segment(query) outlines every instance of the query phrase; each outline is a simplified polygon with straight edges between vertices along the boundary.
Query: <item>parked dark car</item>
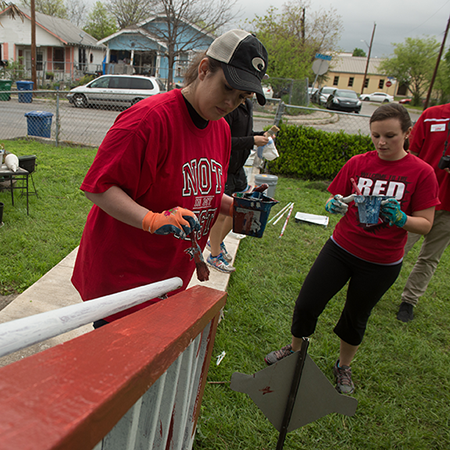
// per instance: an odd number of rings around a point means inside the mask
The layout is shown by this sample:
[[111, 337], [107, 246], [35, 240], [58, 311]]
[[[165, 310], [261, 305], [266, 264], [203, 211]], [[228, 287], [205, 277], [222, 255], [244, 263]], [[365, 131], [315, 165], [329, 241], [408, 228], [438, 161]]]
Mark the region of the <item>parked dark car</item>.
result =
[[355, 91], [339, 89], [336, 89], [328, 96], [326, 105], [327, 109], [341, 110], [342, 111], [359, 113], [361, 109], [361, 102], [358, 97]]

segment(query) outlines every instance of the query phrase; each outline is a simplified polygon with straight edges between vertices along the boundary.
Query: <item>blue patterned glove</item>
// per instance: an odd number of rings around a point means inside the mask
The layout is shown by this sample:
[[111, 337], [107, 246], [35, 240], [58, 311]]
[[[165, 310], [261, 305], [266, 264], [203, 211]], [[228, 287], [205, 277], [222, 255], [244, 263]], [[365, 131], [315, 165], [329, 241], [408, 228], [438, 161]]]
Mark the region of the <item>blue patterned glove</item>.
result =
[[406, 214], [402, 211], [399, 202], [395, 199], [389, 199], [381, 202], [381, 209], [380, 211], [382, 216], [389, 220], [389, 226], [395, 225], [401, 228], [406, 224], [407, 218]]
[[336, 195], [331, 199], [329, 200], [325, 206], [326, 211], [332, 214], [340, 214], [344, 215], [347, 211], [349, 206], [345, 203], [341, 201], [343, 197], [342, 195]]

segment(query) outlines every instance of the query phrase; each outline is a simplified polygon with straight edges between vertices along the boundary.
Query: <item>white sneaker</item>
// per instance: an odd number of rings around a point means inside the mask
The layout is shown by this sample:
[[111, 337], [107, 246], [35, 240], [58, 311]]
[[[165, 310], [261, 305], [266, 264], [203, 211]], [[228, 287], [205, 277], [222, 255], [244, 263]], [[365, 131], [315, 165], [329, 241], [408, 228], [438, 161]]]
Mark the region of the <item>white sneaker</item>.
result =
[[[221, 251], [223, 257], [227, 262], [231, 262], [233, 258], [232, 259], [232, 255], [228, 252], [224, 243], [223, 241], [220, 245]], [[210, 240], [208, 240], [206, 246], [207, 249], [211, 252], [212, 250], [210, 244]]]
[[217, 257], [214, 257], [210, 254], [207, 259], [206, 262], [212, 267], [221, 272], [226, 273], [231, 273], [235, 271], [236, 269], [224, 259], [224, 258], [221, 252]]

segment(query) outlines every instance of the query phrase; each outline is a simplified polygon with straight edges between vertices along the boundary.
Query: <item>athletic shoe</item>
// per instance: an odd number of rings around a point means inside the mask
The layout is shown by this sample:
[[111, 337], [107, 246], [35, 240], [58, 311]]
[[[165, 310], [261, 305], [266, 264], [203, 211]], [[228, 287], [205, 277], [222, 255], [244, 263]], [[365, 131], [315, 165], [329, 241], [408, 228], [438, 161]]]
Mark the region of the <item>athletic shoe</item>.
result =
[[208, 257], [206, 262], [212, 267], [221, 272], [226, 273], [231, 273], [235, 271], [236, 269], [224, 259], [224, 258], [221, 252], [217, 257], [214, 257], [210, 254]]
[[[223, 257], [227, 262], [231, 262], [232, 260], [232, 255], [229, 254], [223, 241], [220, 245], [221, 250]], [[208, 240], [206, 246], [207, 249], [211, 252], [210, 240]]]
[[289, 344], [279, 350], [273, 351], [266, 355], [267, 356], [263, 359], [265, 360], [266, 364], [271, 365], [290, 355], [294, 353], [293, 349], [292, 351], [292, 346], [293, 345]]
[[336, 390], [340, 393], [345, 394], [349, 394], [353, 393], [354, 389], [354, 385], [352, 381], [351, 374], [351, 368], [348, 366], [342, 365], [344, 366], [339, 367], [339, 359], [333, 368], [333, 372], [335, 376], [336, 380]]
[[413, 320], [414, 317], [413, 312], [413, 305], [409, 303], [405, 302], [402, 302], [399, 308], [398, 314], [397, 315], [397, 319], [401, 321], [402, 322], [406, 323]]

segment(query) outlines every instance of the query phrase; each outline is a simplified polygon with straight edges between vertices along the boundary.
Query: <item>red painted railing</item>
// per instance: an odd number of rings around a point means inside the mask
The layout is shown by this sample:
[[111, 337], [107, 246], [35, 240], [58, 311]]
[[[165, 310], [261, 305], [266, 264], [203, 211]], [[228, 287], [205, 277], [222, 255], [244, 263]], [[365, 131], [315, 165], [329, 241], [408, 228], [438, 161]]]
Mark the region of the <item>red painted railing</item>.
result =
[[[151, 439], [146, 448], [161, 449], [186, 449], [191, 447], [194, 435], [220, 311], [225, 304], [226, 293], [209, 288], [197, 286], [94, 331], [67, 342], [4, 367], [0, 369], [0, 450], [45, 450], [49, 449], [76, 450], [111, 448], [135, 448], [136, 442]], [[153, 432], [144, 422], [146, 416], [152, 419]], [[143, 412], [143, 403], [156, 410]], [[163, 396], [164, 387], [172, 391], [167, 397]], [[130, 423], [129, 431], [123, 431], [124, 422]], [[120, 427], [114, 438], [107, 438]], [[126, 441], [126, 446], [120, 443], [120, 436]], [[166, 379], [175, 380], [173, 384], [167, 383]], [[159, 397], [159, 402], [148, 401]], [[130, 416], [137, 416], [137, 422]]]

